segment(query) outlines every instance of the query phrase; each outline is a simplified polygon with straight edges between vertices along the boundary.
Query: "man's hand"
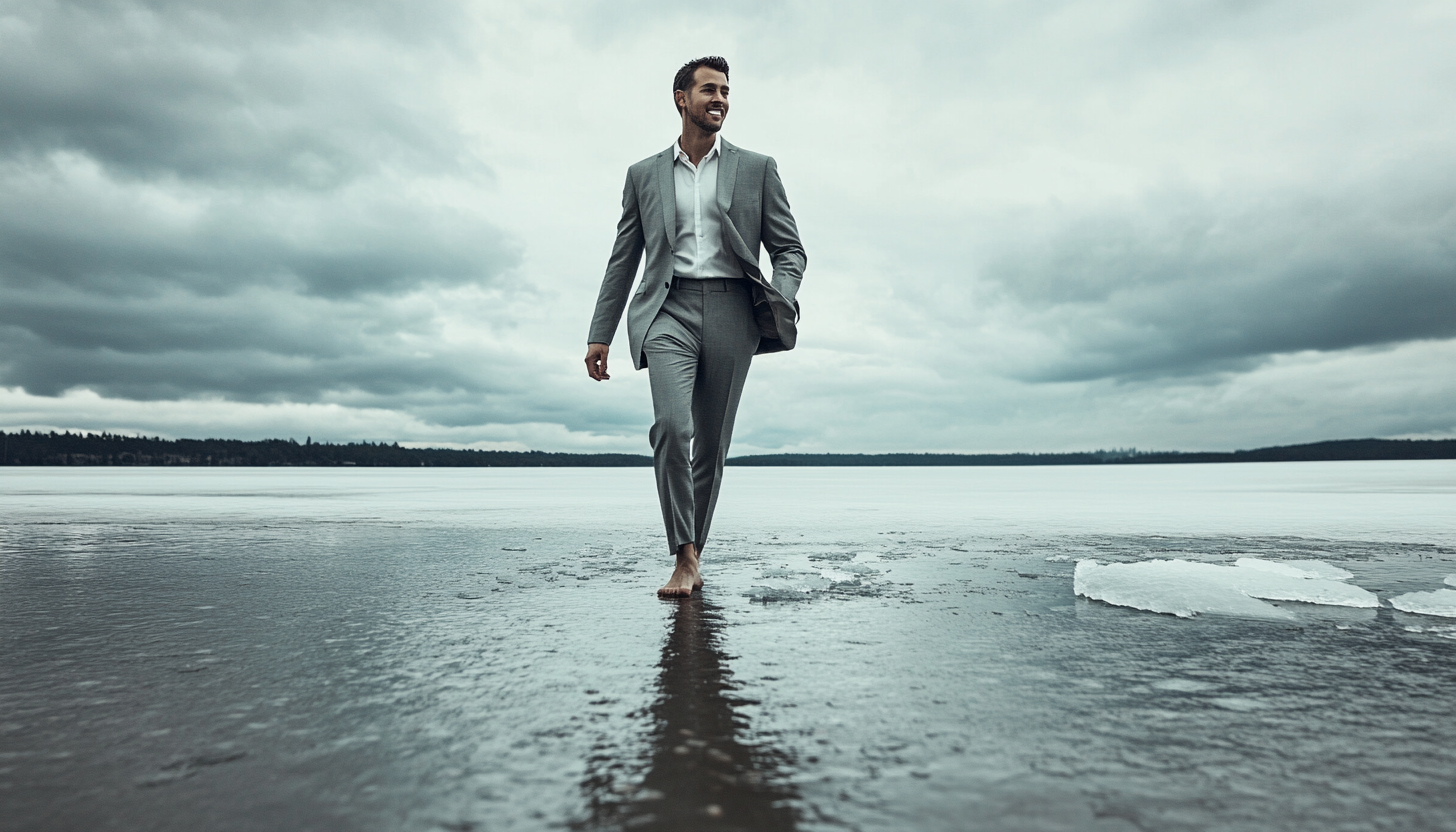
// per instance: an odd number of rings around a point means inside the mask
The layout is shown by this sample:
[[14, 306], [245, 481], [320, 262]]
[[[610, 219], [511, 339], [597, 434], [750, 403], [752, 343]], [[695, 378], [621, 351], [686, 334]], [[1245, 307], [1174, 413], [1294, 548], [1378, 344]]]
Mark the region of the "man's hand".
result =
[[589, 376], [598, 381], [609, 380], [610, 376], [607, 371], [607, 361], [609, 346], [601, 343], [589, 343], [585, 362]]

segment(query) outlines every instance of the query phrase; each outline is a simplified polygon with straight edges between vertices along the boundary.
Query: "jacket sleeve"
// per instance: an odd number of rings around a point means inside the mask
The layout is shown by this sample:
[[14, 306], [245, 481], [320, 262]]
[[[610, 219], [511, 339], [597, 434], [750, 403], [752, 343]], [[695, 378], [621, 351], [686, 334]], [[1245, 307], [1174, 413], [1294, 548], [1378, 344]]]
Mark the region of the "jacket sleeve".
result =
[[775, 161], [770, 157], [765, 164], [760, 240], [768, 252], [772, 266], [771, 284], [787, 299], [797, 305], [796, 297], [807, 262], [806, 256]]
[[623, 212], [617, 228], [616, 237], [599, 293], [588, 336], [588, 343], [610, 344], [621, 319], [645, 245], [640, 210], [632, 174], [629, 169], [623, 195]]

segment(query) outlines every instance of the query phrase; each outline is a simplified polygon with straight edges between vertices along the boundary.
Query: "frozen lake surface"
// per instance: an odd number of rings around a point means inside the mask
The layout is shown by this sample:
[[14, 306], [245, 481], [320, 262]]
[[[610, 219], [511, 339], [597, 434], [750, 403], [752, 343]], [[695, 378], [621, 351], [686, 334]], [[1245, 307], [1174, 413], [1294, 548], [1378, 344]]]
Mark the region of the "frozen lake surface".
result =
[[[1456, 830], [1456, 619], [1395, 609], [1391, 600], [1420, 592], [1405, 607], [1440, 611], [1456, 566], [1456, 462], [1429, 461], [1045, 468], [730, 468], [705, 563], [706, 591], [689, 603], [654, 598], [669, 565], [649, 469], [0, 469], [0, 815], [6, 829], [304, 830], [747, 829], [784, 830]], [[1378, 607], [1256, 601], [1278, 614], [1177, 617], [1075, 596], [1073, 573], [1084, 559], [1102, 568], [1155, 561], [1159, 592], [1214, 564], [1238, 592], [1253, 568], [1288, 580], [1339, 581], [1373, 595]]]

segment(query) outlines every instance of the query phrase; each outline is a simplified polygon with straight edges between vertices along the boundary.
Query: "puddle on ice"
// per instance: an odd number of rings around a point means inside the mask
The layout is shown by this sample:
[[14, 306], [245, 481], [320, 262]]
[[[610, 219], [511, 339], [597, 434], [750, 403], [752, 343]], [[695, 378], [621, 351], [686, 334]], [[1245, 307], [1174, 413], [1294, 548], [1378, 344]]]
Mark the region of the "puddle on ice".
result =
[[1206, 613], [1294, 621], [1296, 614], [1265, 601], [1285, 601], [1359, 608], [1376, 608], [1379, 604], [1376, 594], [1345, 582], [1353, 574], [1321, 561], [1305, 560], [1279, 562], [1243, 557], [1232, 566], [1187, 561], [1158, 559], [1136, 563], [1103, 564], [1091, 559], [1079, 561], [1074, 574], [1074, 591], [1081, 596], [1111, 604], [1184, 617]]

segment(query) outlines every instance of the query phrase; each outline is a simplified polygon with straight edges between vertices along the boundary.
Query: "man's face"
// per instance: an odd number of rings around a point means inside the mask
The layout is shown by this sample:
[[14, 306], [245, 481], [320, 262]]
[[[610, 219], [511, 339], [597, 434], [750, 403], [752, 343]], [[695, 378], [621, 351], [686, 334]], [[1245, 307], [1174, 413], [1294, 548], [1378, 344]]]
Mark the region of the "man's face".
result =
[[720, 130], [727, 115], [729, 87], [726, 75], [704, 66], [696, 69], [692, 85], [685, 91], [677, 91], [676, 96], [679, 105], [683, 107], [685, 116], [705, 132], [715, 133]]

